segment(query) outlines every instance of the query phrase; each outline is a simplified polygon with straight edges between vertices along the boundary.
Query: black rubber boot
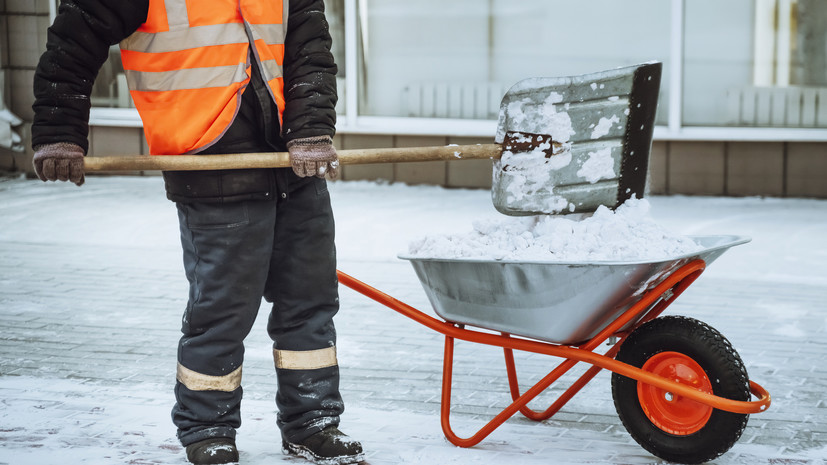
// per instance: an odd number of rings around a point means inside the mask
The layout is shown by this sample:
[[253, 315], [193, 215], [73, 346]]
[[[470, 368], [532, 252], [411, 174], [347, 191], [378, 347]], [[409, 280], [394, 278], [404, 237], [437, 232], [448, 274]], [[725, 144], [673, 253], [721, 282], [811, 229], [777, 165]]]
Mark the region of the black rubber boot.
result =
[[283, 453], [305, 458], [319, 465], [335, 465], [354, 464], [364, 460], [364, 454], [361, 444], [357, 441], [353, 440], [333, 426], [331, 426], [297, 443], [283, 441]]
[[187, 459], [193, 464], [198, 465], [210, 465], [231, 464], [239, 462], [239, 455], [234, 440], [227, 438], [209, 438], [186, 446]]

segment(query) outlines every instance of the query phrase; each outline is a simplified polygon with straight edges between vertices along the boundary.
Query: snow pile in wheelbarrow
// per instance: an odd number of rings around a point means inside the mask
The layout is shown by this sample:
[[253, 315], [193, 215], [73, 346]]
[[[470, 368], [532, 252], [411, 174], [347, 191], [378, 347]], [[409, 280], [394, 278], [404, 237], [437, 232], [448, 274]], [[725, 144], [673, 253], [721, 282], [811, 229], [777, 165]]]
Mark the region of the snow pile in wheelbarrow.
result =
[[529, 261], [561, 261], [572, 262], [595, 261], [634, 261], [667, 258], [694, 252], [703, 249], [690, 238], [672, 233], [654, 221], [650, 215], [650, 203], [645, 199], [630, 199], [613, 211], [603, 206], [599, 207], [592, 216], [579, 220], [559, 216], [545, 215], [526, 217], [510, 217], [500, 220], [481, 220], [473, 223], [473, 231], [464, 234], [430, 235], [409, 243], [409, 257], [416, 258], [471, 259]]

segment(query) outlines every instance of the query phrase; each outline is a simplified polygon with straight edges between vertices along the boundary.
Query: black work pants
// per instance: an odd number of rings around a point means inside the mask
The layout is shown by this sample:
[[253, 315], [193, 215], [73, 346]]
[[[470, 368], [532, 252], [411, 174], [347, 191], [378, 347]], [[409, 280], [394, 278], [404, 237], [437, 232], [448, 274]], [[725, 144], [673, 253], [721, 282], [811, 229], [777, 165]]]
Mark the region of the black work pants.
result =
[[[287, 169], [275, 174], [286, 181], [285, 188], [274, 200], [254, 200], [226, 203], [177, 203], [186, 276], [189, 282], [189, 299], [182, 323], [182, 332], [178, 352], [178, 374], [175, 391], [177, 401], [172, 413], [182, 445], [213, 437], [233, 437], [240, 424], [241, 373], [244, 351], [243, 341], [251, 330], [263, 297], [273, 304], [267, 328], [274, 345], [278, 386], [276, 401], [279, 410], [278, 422], [283, 438], [295, 442], [338, 422], [343, 406], [339, 391], [339, 374], [335, 359], [335, 331], [332, 319], [338, 310], [338, 285], [336, 274], [333, 217], [325, 179], [300, 179]], [[322, 354], [322, 364], [314, 354]]]

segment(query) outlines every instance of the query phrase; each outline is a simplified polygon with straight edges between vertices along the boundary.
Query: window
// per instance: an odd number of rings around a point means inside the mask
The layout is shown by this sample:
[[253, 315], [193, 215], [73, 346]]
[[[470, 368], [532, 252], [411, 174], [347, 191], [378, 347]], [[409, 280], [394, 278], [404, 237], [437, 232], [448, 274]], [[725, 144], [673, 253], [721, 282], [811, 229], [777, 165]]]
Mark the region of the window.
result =
[[342, 113], [346, 113], [346, 100], [345, 96], [347, 69], [346, 71], [345, 48], [345, 13], [344, 0], [326, 0], [325, 3], [326, 10], [325, 15], [329, 25], [329, 29], [332, 39], [331, 51], [338, 66], [337, 83], [339, 99], [337, 106], [337, 112]]
[[[604, 0], [574, 2], [562, 0], [453, 0], [449, 2], [442, 0], [371, 0], [362, 2], [359, 42], [363, 66], [360, 87], [364, 93], [360, 110], [361, 115], [486, 119], [496, 119], [500, 100], [509, 87], [521, 79], [538, 76], [561, 76], [591, 72], [653, 60], [667, 61], [669, 52], [669, 26], [670, 4], [661, 0], [636, 0], [620, 2]], [[665, 121], [666, 111], [659, 119]]]
[[92, 90], [91, 101], [92, 106], [96, 107], [111, 108], [127, 108], [134, 107], [128, 89], [124, 72], [121, 61], [119, 47], [116, 44], [109, 49], [109, 57], [100, 70]]
[[[500, 100], [510, 86], [526, 77], [575, 75], [655, 60], [665, 63], [657, 120], [660, 133], [683, 137], [698, 130], [724, 138], [727, 128], [772, 127], [784, 129], [785, 139], [820, 137], [812, 129], [827, 128], [827, 10], [825, 0], [601, 0], [450, 0], [325, 0], [338, 74], [340, 124], [345, 130], [367, 132], [380, 128], [382, 132], [430, 131], [437, 127], [442, 133], [486, 131], [497, 116]], [[95, 84], [92, 100], [95, 125], [127, 115], [140, 125], [133, 111], [117, 110], [131, 106], [116, 45]], [[766, 139], [766, 133], [753, 132], [756, 138]], [[808, 134], [785, 129], [809, 129]]]
[[825, 55], [827, 3], [822, 0], [732, 0], [725, 2], [714, 0], [694, 0], [685, 2], [685, 50], [682, 124], [693, 126], [827, 127], [827, 73], [825, 69]]

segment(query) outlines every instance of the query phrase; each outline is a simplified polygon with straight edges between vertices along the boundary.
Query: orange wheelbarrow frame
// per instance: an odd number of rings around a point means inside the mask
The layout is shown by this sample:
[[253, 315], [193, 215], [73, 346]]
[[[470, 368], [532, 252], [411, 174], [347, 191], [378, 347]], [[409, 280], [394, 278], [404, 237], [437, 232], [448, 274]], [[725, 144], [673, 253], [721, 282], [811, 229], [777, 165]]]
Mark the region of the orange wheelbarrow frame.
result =
[[[692, 400], [713, 408], [734, 413], [749, 414], [765, 411], [771, 403], [770, 394], [757, 383], [750, 381], [750, 392], [758, 399], [754, 401], [737, 401], [720, 397], [671, 380], [614, 359], [625, 337], [642, 324], [659, 316], [707, 267], [703, 260], [696, 259], [680, 267], [652, 289], [645, 291], [636, 303], [591, 339], [577, 346], [563, 345], [516, 337], [506, 333], [496, 334], [467, 329], [461, 325], [434, 318], [340, 271], [337, 272], [340, 283], [444, 335], [445, 341], [441, 403], [441, 425], [446, 438], [456, 446], [469, 447], [476, 445], [518, 411], [531, 420], [542, 421], [554, 415], [601, 370], [605, 369]], [[450, 425], [450, 414], [454, 343], [456, 339], [503, 348], [510, 390], [513, 402], [470, 437], [462, 438], [455, 434]], [[520, 393], [513, 353], [514, 349], [566, 359], [524, 393]], [[546, 410], [541, 412], [531, 409], [526, 405], [578, 363], [583, 362], [593, 365], [581, 376]], [[605, 354], [594, 353], [595, 349], [612, 337], [617, 339]], [[629, 322], [637, 321], [630, 330], [622, 330]]]

